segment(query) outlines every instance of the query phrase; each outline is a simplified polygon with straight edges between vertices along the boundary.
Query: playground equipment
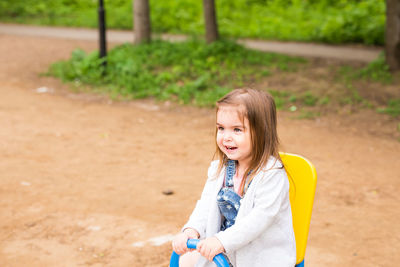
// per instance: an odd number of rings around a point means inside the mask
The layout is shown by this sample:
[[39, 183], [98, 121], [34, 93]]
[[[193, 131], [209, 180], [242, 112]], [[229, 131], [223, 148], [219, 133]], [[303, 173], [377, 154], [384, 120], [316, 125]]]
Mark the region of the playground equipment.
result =
[[[293, 221], [294, 230], [296, 242], [296, 267], [304, 267], [305, 250], [306, 248], [308, 235], [315, 192], [317, 179], [316, 169], [310, 161], [299, 155], [281, 152], [280, 155], [289, 178], [290, 188], [289, 190]], [[219, 254], [214, 257], [214, 261], [218, 267], [229, 267], [229, 265], [225, 258], [222, 254]], [[171, 254], [170, 267], [179, 267], [179, 255], [174, 252]], [[195, 249], [199, 240], [192, 240], [188, 240], [187, 246], [190, 248]]]
[[289, 190], [294, 230], [296, 242], [296, 267], [304, 267], [304, 260], [311, 217], [317, 180], [317, 176], [315, 168], [311, 162], [300, 155], [285, 153], [280, 153], [281, 158], [289, 178], [290, 188]]
[[[215, 256], [213, 260], [215, 264], [219, 267], [229, 267], [229, 263], [228, 262], [223, 254], [219, 254]], [[178, 267], [179, 265], [179, 255], [174, 252], [173, 252], [171, 256], [170, 263], [169, 267]], [[197, 243], [201, 240], [195, 239], [189, 239], [187, 242], [187, 247], [192, 249], [196, 249], [197, 245]]]

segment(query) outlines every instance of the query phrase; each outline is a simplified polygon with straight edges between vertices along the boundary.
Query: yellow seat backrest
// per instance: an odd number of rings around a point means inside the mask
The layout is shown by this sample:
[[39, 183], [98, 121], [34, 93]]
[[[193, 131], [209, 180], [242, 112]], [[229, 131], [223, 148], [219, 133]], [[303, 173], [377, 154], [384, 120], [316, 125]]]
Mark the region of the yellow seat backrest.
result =
[[289, 178], [290, 188], [290, 198], [293, 220], [293, 225], [295, 234], [297, 255], [296, 264], [300, 263], [304, 260], [307, 241], [315, 192], [316, 186], [317, 176], [315, 168], [310, 161], [298, 155], [280, 152], [280, 155]]

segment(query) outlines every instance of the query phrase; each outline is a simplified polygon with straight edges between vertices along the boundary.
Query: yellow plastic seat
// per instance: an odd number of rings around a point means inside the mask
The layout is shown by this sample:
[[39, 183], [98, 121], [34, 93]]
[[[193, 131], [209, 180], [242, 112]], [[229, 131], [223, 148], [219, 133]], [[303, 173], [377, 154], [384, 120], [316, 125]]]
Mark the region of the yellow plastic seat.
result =
[[315, 168], [310, 161], [301, 156], [293, 154], [280, 152], [281, 158], [289, 178], [290, 188], [290, 198], [292, 213], [294, 230], [296, 242], [296, 267], [304, 267], [304, 260], [311, 217], [314, 198], [316, 188], [317, 176]]

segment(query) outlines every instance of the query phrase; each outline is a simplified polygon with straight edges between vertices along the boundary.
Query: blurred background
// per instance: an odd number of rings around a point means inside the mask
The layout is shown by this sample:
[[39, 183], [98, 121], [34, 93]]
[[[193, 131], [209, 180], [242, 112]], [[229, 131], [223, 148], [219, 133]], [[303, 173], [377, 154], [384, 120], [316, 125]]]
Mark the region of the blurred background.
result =
[[201, 193], [206, 178], [208, 166], [214, 155], [215, 101], [234, 88], [249, 87], [269, 91], [274, 97], [278, 110], [281, 151], [301, 154], [313, 162], [319, 175], [306, 255], [306, 266], [391, 266], [400, 259], [398, 238], [400, 213], [396, 205], [400, 199], [397, 193], [400, 183], [400, 38], [400, 1], [388, 0], [232, 0], [176, 1], [116, 0], [55, 0], [51, 1], [1, 0], [0, 8], [0, 266], [168, 266], [171, 250], [170, 241], [187, 219]]

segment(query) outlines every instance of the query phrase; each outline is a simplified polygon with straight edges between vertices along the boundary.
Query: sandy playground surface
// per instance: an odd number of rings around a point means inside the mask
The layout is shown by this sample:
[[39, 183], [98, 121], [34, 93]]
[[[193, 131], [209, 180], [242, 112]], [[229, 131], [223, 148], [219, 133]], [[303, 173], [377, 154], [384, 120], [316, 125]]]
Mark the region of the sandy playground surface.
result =
[[[200, 194], [214, 149], [213, 136], [214, 110], [183, 107], [155, 102], [151, 100], [117, 103], [100, 96], [71, 92], [60, 82], [52, 78], [37, 76], [56, 60], [69, 57], [71, 51], [78, 46], [88, 51], [97, 48], [97, 42], [0, 35], [0, 266], [14, 267], [37, 266], [167, 266], [171, 250], [169, 241], [186, 220]], [[337, 266], [348, 267], [393, 266], [400, 261], [400, 212], [398, 191], [400, 187], [400, 142], [384, 133], [385, 125], [372, 119], [367, 122], [361, 118], [378, 116], [367, 110], [351, 122], [342, 116], [327, 116], [312, 120], [292, 120], [286, 112], [279, 112], [279, 131], [284, 151], [302, 154], [315, 164], [319, 176], [305, 263], [310, 267]], [[163, 190], [173, 190], [173, 195], [163, 195]]]

